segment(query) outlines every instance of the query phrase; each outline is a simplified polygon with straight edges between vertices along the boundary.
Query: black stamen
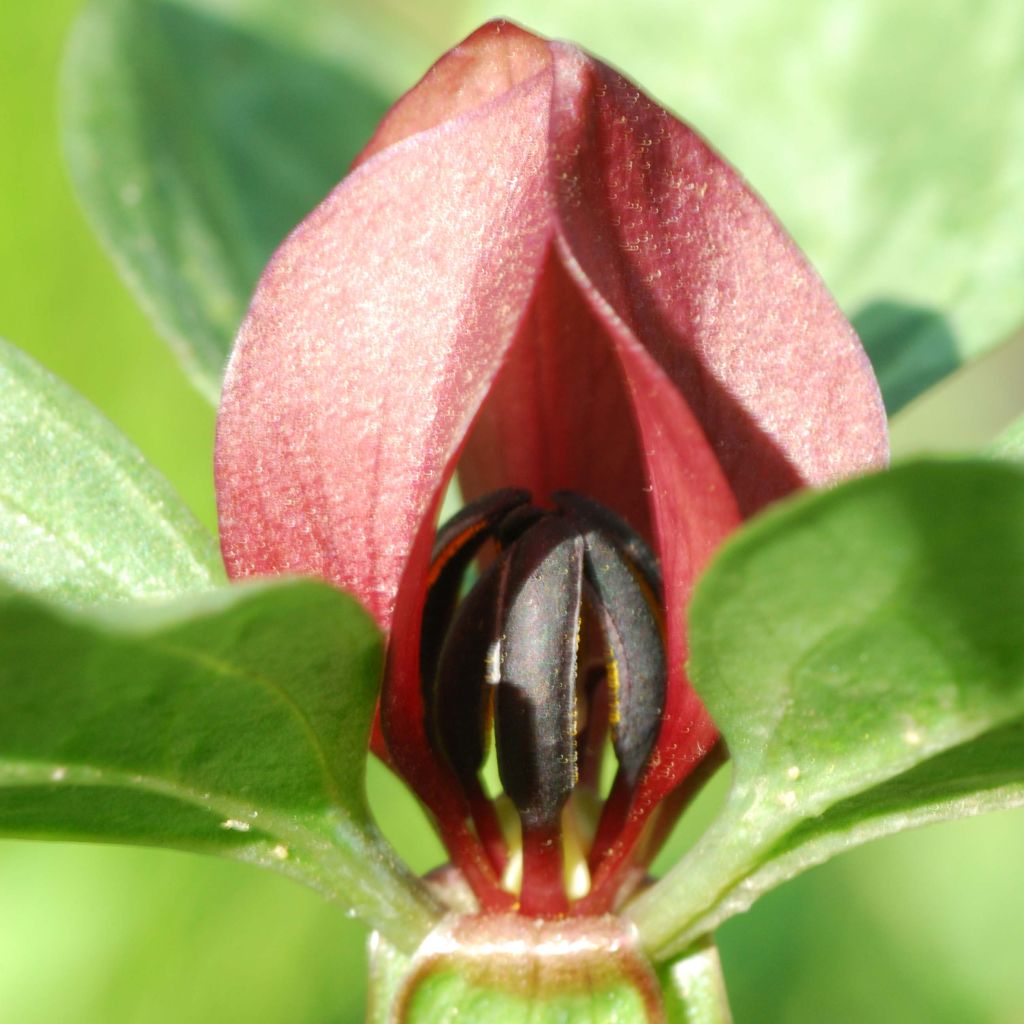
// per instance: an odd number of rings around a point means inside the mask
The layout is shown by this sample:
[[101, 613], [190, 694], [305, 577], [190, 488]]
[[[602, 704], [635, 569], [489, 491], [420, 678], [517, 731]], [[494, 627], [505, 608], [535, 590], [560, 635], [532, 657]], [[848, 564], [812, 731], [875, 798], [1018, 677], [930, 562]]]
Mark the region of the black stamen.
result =
[[578, 638], [581, 609], [584, 543], [580, 535], [564, 520], [546, 517], [526, 532], [510, 551], [503, 628], [500, 643], [500, 674], [495, 721], [499, 772], [504, 789], [518, 810], [525, 829], [557, 826], [561, 811], [577, 779], [575, 713]]
[[557, 507], [571, 514], [578, 519], [589, 523], [614, 542], [630, 564], [645, 581], [659, 604], [663, 602], [662, 579], [660, 568], [656, 557], [644, 540], [635, 532], [631, 526], [608, 508], [589, 498], [571, 491], [558, 491], [551, 495]]
[[530, 503], [530, 492], [511, 488], [492, 493], [467, 505], [440, 527], [435, 539], [422, 622], [420, 654], [420, 671], [426, 707], [432, 706], [430, 692], [433, 686], [439, 657], [459, 595], [465, 573], [482, 546], [492, 534], [494, 526], [518, 506]]
[[546, 515], [543, 510], [532, 504], [523, 504], [511, 510], [494, 528], [494, 538], [501, 548], [505, 548], [514, 544], [523, 533]]
[[656, 742], [664, 704], [667, 675], [664, 650], [657, 618], [634, 574], [616, 546], [597, 530], [587, 529], [584, 536], [586, 546], [585, 571], [588, 593], [594, 595], [591, 604], [601, 623], [608, 649], [607, 678], [610, 705], [609, 716], [616, 755], [630, 788], [635, 784], [646, 764]]
[[486, 757], [494, 689], [498, 667], [489, 665], [488, 658], [495, 650], [499, 636], [499, 590], [508, 557], [507, 554], [488, 568], [459, 605], [453, 617], [439, 658], [436, 679], [434, 732], [444, 752], [465, 789], [472, 788]]
[[[666, 664], [660, 617], [661, 578], [653, 552], [624, 521], [591, 500], [564, 491], [555, 495], [555, 511], [531, 505], [529, 492], [506, 489], [468, 506], [439, 531], [428, 581], [420, 659], [429, 743], [455, 774], [476, 836], [499, 874], [509, 854], [496, 811], [480, 780], [493, 727], [500, 780], [522, 824], [520, 911], [539, 917], [569, 912], [563, 877], [562, 811], [577, 785], [596, 795], [601, 758], [609, 733], [620, 769], [611, 799], [619, 801], [622, 821], [655, 747], [665, 700]], [[474, 559], [490, 540], [498, 553], [460, 600], [465, 577]], [[580, 651], [583, 624], [599, 643]], [[615, 894], [601, 892], [601, 907]]]

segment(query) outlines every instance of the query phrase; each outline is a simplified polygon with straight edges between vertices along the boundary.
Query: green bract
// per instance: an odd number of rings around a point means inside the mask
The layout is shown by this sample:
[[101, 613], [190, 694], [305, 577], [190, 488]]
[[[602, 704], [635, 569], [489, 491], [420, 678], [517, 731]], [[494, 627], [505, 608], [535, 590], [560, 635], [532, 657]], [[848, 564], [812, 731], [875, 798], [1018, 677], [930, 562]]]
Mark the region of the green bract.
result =
[[47, 838], [129, 842], [219, 853], [282, 871], [373, 920], [400, 947], [411, 948], [433, 921], [432, 902], [402, 870], [371, 823], [363, 789], [364, 753], [375, 703], [381, 647], [376, 629], [354, 601], [319, 582], [284, 583], [223, 588], [162, 608], [129, 608], [73, 614], [8, 589], [0, 597], [0, 834]]
[[1019, 640], [1024, 615], [1024, 475], [1017, 468], [982, 462], [922, 462], [845, 485], [829, 493], [801, 497], [768, 514], [730, 542], [703, 579], [691, 610], [691, 673], [728, 745], [733, 761], [732, 790], [718, 821], [684, 860], [629, 909], [648, 947], [659, 957], [683, 948], [779, 882], [859, 842], [917, 824], [1024, 804], [1024, 649]]

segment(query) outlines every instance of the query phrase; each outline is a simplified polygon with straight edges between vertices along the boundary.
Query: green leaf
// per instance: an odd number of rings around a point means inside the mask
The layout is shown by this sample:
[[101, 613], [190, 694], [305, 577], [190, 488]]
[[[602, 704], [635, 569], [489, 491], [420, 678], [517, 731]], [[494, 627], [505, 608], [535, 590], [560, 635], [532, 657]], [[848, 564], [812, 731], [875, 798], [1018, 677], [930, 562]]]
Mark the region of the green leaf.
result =
[[0, 340], [0, 580], [77, 605], [129, 598], [160, 598], [209, 588], [224, 578], [216, 543], [184, 506], [169, 484], [111, 424], [79, 396], [12, 346]]
[[364, 767], [381, 663], [381, 641], [374, 624], [354, 599], [317, 581], [224, 587], [173, 605], [71, 613], [15, 591], [0, 591], [0, 834], [59, 839], [129, 842], [219, 853], [280, 871], [314, 887], [364, 917], [402, 948], [412, 948], [433, 923], [433, 902], [399, 863], [372, 824], [364, 793]]
[[293, 4], [204, 0], [91, 0], [76, 26], [67, 56], [63, 94], [66, 150], [76, 187], [89, 215], [135, 295], [175, 349], [197, 387], [216, 403], [223, 368], [255, 281], [274, 248], [344, 174], [386, 107], [385, 90], [366, 73], [371, 55], [382, 51], [395, 60], [395, 44], [378, 42], [343, 5], [322, 0]]
[[914, 463], [788, 503], [757, 520], [729, 543], [698, 585], [690, 616], [692, 679], [724, 736], [733, 759], [732, 789], [721, 815], [693, 850], [630, 909], [645, 944], [659, 958], [684, 948], [782, 880], [860, 842], [910, 826], [1024, 803], [1024, 646], [1020, 641], [1024, 609], [1024, 473], [1012, 466], [980, 461]]
[[988, 450], [988, 454], [998, 458], [1020, 462], [1024, 461], [1024, 418], [1020, 418], [1014, 422], [1001, 433], [991, 445]]
[[[1019, 41], [1024, 35], [1024, 5], [963, 0], [863, 0], [849, 4], [823, 4], [815, 0], [770, 4], [755, 0], [734, 0], [726, 6], [674, 4], [650, 0], [611, 6], [597, 19], [588, 0], [506, 0], [502, 12], [554, 36], [574, 39], [618, 67], [704, 134], [736, 164], [779, 215], [862, 331], [879, 368], [888, 404], [895, 408], [947, 370], [996, 346], [1024, 323], [1024, 231], [1024, 66]], [[463, 21], [469, 26], [493, 9], [487, 0], [472, 0]], [[906, 338], [894, 330], [898, 318], [882, 314], [886, 306], [915, 320]]]
[[853, 319], [853, 324], [863, 342], [881, 387], [887, 412], [891, 417], [921, 393], [956, 370], [961, 361], [954, 336], [946, 319], [932, 310], [918, 309], [899, 303], [883, 300], [873, 302], [861, 309]]

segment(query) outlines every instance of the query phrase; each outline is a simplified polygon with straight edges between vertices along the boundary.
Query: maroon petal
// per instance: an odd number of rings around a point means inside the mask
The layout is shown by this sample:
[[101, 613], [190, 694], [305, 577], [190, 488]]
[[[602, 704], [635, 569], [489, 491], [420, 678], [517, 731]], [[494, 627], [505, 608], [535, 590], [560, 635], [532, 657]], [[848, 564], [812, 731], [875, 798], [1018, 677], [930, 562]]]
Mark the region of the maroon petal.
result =
[[[608, 305], [570, 253], [563, 249], [563, 258], [579, 284], [580, 290], [601, 318], [613, 342], [629, 392], [643, 454], [647, 496], [663, 573], [668, 677], [665, 708], [655, 750], [635, 790], [615, 793], [606, 808], [606, 820], [595, 844], [596, 866], [592, 892], [596, 900], [606, 899], [653, 808], [685, 778], [715, 743], [718, 732], [685, 675], [687, 653], [686, 610], [696, 579], [724, 538], [740, 524], [736, 500], [703, 430], [677, 388], [635, 336]], [[580, 908], [593, 909], [585, 899]]]
[[350, 175], [280, 248], [260, 281], [228, 370], [218, 425], [217, 481], [222, 547], [232, 577], [293, 572], [321, 576], [357, 593], [386, 628], [390, 621], [395, 592], [416, 532], [429, 516], [450, 463], [491, 383], [518, 326], [548, 245], [550, 220], [545, 167], [550, 78], [544, 74], [524, 80], [488, 105], [383, 150]]
[[883, 464], [887, 455], [886, 420], [877, 384], [859, 341], [813, 270], [764, 204], [732, 169], [697, 135], [612, 70], [570, 46], [556, 43], [551, 156], [561, 230], [566, 246], [594, 286], [659, 363], [682, 394], [711, 441], [745, 515], [799, 486], [819, 485]]
[[549, 42], [503, 20], [495, 20], [482, 26], [439, 59], [419, 82], [392, 106], [355, 162], [357, 166], [379, 151], [413, 135], [477, 109], [504, 96], [509, 90], [535, 75], [549, 71], [552, 60]]
[[562, 257], [613, 338], [633, 397], [665, 586], [669, 670], [668, 701], [655, 753], [636, 791], [615, 787], [594, 851], [592, 903], [608, 898], [647, 817], [715, 744], [716, 729], [683, 674], [687, 650], [684, 613], [696, 576], [740, 517], [804, 484], [821, 484], [883, 463], [888, 452], [885, 419], [878, 388], [859, 341], [806, 261], [760, 200], [700, 138], [614, 72], [569, 45], [553, 44], [555, 71], [550, 155]]
[[548, 255], [517, 337], [473, 427], [458, 467], [463, 492], [468, 499], [508, 486], [526, 487], [542, 503], [555, 491], [567, 489], [585, 494], [618, 512], [644, 534], [651, 537], [643, 457], [633, 417], [632, 404], [618, 357], [604, 325], [569, 277], [556, 252]]

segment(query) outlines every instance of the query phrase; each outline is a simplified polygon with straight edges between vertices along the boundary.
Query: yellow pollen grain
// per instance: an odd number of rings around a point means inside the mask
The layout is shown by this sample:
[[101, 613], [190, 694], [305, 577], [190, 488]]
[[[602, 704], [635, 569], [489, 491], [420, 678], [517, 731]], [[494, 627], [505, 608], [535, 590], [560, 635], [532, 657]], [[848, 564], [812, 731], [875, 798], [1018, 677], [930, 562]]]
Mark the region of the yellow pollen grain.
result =
[[[584, 623], [583, 616], [579, 615], [577, 621], [577, 628], [575, 638], [575, 645], [574, 654], [577, 666], [579, 665], [579, 654], [581, 646]], [[579, 710], [578, 698], [573, 704], [572, 735], [577, 737], [580, 731]], [[575, 771], [574, 785], [578, 778], [578, 765]]]
[[610, 650], [607, 655], [607, 663], [606, 668], [610, 699], [609, 704], [609, 721], [611, 725], [616, 726], [621, 722], [620, 697], [620, 680], [617, 662]]

